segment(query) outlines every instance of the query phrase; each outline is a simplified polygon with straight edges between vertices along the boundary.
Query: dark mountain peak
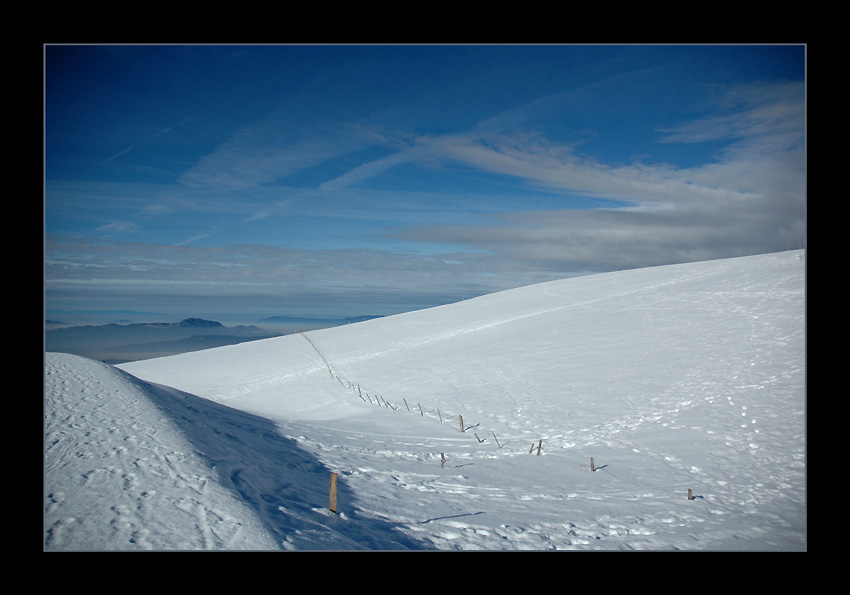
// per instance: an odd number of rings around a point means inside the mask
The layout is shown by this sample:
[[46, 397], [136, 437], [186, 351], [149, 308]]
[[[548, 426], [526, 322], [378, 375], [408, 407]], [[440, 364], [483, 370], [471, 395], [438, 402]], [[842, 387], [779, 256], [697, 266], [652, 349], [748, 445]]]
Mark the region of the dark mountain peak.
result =
[[201, 327], [205, 328], [214, 327], [220, 327], [224, 326], [219, 322], [206, 320], [198, 318], [189, 318], [182, 320], [179, 324], [179, 326], [184, 327]]

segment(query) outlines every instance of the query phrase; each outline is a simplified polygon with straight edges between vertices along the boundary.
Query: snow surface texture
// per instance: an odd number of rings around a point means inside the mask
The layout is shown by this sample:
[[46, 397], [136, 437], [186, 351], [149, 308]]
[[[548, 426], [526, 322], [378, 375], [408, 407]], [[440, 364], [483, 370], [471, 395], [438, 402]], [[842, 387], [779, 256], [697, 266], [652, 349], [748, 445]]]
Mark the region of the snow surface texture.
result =
[[[344, 550], [806, 550], [805, 252], [793, 252], [586, 276], [510, 290], [454, 304], [345, 326], [114, 366], [70, 355], [47, 353], [45, 367], [45, 550], [223, 549]], [[330, 473], [338, 473], [337, 512], [328, 510]]]

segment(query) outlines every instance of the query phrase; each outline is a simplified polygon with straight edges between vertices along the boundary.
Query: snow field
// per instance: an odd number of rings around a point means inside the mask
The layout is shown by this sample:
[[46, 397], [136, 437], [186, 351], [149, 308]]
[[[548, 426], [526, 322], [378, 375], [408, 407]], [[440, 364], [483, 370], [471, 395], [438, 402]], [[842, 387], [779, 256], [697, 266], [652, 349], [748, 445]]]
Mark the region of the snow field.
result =
[[[135, 430], [95, 402], [119, 399], [112, 374], [140, 389], [135, 401], [156, 401], [160, 417], [148, 425], [174, 429], [173, 450], [203, 466], [182, 475], [205, 479], [178, 487], [207, 493], [189, 514], [176, 486], [157, 490], [163, 506], [189, 526], [171, 535], [143, 513], [149, 505], [107, 469], [129, 466], [100, 465], [123, 512], [148, 532], [144, 544], [163, 549], [252, 549], [647, 550], [805, 550], [805, 316], [803, 255], [797, 252], [589, 276], [517, 289], [438, 308], [307, 333], [97, 369], [110, 380], [83, 382], [70, 355], [48, 354], [46, 368], [65, 362], [48, 383], [47, 454], [47, 549], [97, 547], [92, 533], [62, 519], [83, 516], [75, 487], [85, 472], [69, 465], [72, 455], [59, 444], [86, 444], [86, 436], [69, 432], [51, 408], [97, 412], [116, 439]], [[121, 517], [104, 503], [101, 512], [113, 528], [104, 549], [142, 547], [116, 528]], [[327, 511], [328, 476], [339, 472], [339, 515]], [[76, 389], [62, 389], [57, 377], [82, 383], [91, 400], [78, 402]], [[240, 519], [239, 531], [226, 532], [223, 519]], [[166, 469], [170, 452], [162, 452], [155, 468]], [[150, 494], [152, 474], [138, 485]]]

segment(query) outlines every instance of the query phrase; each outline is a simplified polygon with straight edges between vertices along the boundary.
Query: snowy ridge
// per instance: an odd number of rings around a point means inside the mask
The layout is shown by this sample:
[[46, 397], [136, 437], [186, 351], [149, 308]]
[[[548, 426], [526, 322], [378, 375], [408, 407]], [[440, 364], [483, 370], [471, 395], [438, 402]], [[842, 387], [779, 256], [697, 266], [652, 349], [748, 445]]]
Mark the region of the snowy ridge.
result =
[[[46, 354], [45, 528], [47, 549], [594, 549], [801, 550], [806, 548], [805, 416], [805, 252], [783, 253], [595, 275], [520, 288], [437, 308], [332, 328], [111, 367], [73, 356]], [[339, 514], [327, 511], [329, 473], [339, 473]]]

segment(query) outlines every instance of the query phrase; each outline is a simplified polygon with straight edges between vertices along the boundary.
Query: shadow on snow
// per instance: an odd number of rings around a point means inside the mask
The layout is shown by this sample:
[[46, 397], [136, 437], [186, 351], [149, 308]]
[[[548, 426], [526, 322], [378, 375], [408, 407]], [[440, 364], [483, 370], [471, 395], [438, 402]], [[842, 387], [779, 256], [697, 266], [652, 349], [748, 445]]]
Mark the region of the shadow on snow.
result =
[[168, 387], [142, 381], [130, 376], [145, 388], [151, 399], [181, 430], [198, 451], [219, 474], [221, 483], [235, 492], [253, 509], [284, 549], [301, 550], [412, 550], [433, 549], [433, 545], [413, 539], [398, 530], [400, 525], [360, 514], [351, 490], [340, 472], [337, 486], [340, 514], [329, 512], [329, 484], [331, 471], [311, 454], [298, 447], [296, 442], [281, 435], [272, 421]]

